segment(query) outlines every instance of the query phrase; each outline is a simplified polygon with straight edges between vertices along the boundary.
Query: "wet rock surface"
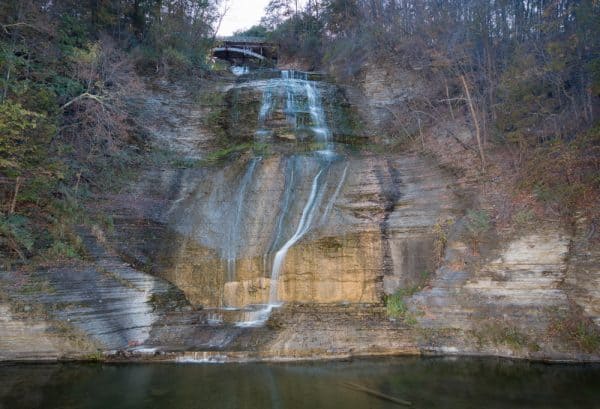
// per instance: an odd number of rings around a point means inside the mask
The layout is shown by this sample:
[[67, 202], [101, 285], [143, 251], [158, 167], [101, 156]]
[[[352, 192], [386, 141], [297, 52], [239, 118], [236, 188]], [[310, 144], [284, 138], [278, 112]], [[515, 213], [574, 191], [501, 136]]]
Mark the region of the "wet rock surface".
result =
[[[205, 360], [296, 359], [395, 354], [481, 354], [560, 360], [600, 360], [599, 353], [555, 332], [574, 310], [598, 324], [600, 303], [597, 248], [590, 244], [588, 225], [584, 220], [572, 231], [549, 224], [481, 248], [479, 253], [465, 236], [464, 214], [473, 199], [456, 177], [441, 169], [432, 159], [416, 154], [376, 154], [337, 147], [337, 158], [324, 160], [311, 152], [293, 152], [288, 138], [266, 153], [241, 152], [233, 160], [195, 166], [147, 166], [136, 181], [123, 191], [95, 198], [89, 209], [111, 213], [114, 225], [111, 231], [84, 227], [80, 232], [90, 259], [84, 262], [25, 273], [1, 273], [0, 334], [0, 359], [54, 359], [106, 355], [114, 359]], [[218, 148], [203, 119], [209, 113], [196, 105], [186, 91], [152, 88], [150, 97], [138, 107], [156, 144], [195, 160]], [[315, 206], [309, 228], [289, 247], [275, 284], [271, 281], [275, 255], [295, 234], [312, 195]], [[244, 327], [272, 297], [272, 285], [281, 307], [275, 308], [263, 326]], [[385, 307], [385, 298], [400, 292], [400, 315], [390, 316]], [[262, 94], [246, 89], [239, 94], [250, 101], [258, 101]], [[373, 84], [371, 93], [390, 99], [390, 91]], [[256, 125], [248, 124], [241, 132], [255, 131]]]

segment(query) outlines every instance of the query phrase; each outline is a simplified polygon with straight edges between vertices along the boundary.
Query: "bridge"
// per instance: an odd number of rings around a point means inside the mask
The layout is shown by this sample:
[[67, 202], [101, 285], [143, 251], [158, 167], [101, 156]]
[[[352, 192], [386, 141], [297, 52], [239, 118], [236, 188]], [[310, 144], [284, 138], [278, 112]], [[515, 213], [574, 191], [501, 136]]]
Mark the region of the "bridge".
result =
[[278, 55], [278, 45], [274, 43], [266, 41], [266, 38], [256, 37], [232, 36], [234, 37], [226, 37], [218, 38], [215, 48], [213, 48], [212, 53], [215, 57], [227, 60], [235, 64], [249, 60], [255, 60], [263, 64], [276, 64]]

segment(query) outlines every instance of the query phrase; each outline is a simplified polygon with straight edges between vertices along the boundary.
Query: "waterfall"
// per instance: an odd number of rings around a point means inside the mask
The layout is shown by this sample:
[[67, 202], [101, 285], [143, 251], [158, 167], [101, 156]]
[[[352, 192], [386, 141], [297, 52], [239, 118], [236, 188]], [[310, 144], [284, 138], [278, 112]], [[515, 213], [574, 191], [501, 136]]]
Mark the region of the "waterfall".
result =
[[[345, 180], [348, 166], [346, 166], [334, 192], [330, 198], [319, 220], [318, 214], [327, 188], [327, 179], [335, 157], [331, 136], [322, 103], [322, 97], [316, 82], [308, 80], [308, 73], [289, 70], [281, 72], [281, 78], [268, 81], [264, 89], [259, 114], [260, 127], [256, 136], [262, 140], [265, 136], [274, 134], [266, 126], [274, 111], [278, 109], [285, 115], [286, 123], [296, 131], [302, 126], [302, 119], [310, 120], [309, 128], [317, 141], [325, 144], [325, 149], [308, 156], [319, 163], [319, 167], [312, 179], [310, 192], [294, 232], [275, 253], [271, 269], [268, 304], [259, 309], [247, 310], [244, 315], [244, 321], [236, 323], [240, 326], [260, 326], [268, 319], [272, 309], [280, 305], [278, 297], [278, 283], [289, 249], [304, 237], [316, 223], [322, 224], [332, 208]], [[295, 172], [296, 161], [299, 156], [295, 155], [290, 160], [289, 169], [286, 173], [285, 186], [275, 227], [275, 233], [268, 251], [263, 257], [263, 268], [265, 268], [268, 256], [274, 252], [281, 241], [284, 230], [284, 224], [289, 212], [296, 184], [301, 182], [302, 177], [296, 177]], [[245, 178], [253, 172], [249, 168]], [[243, 191], [240, 187], [240, 197]]]
[[259, 121], [262, 125], [266, 121], [271, 111], [273, 103], [273, 96], [271, 87], [267, 86], [264, 90], [263, 93], [261, 105], [259, 113]]
[[260, 326], [268, 319], [272, 309], [281, 305], [278, 301], [278, 281], [288, 250], [302, 238], [311, 228], [326, 188], [326, 182], [320, 182], [329, 169], [331, 162], [326, 162], [313, 178], [309, 197], [303, 209], [302, 214], [295, 231], [291, 238], [276, 252], [271, 273], [269, 296], [268, 304], [264, 308], [253, 311], [248, 311], [245, 315], [245, 320], [237, 323], [238, 326], [243, 327]]
[[[321, 102], [322, 98], [314, 82], [307, 81], [305, 85], [306, 93], [308, 101], [308, 105], [313, 126], [312, 128], [316, 135], [318, 140], [322, 142], [329, 143], [330, 141], [330, 132], [326, 123], [324, 110]], [[326, 146], [326, 150], [330, 150], [331, 146]]]
[[235, 278], [235, 266], [237, 255], [237, 247], [239, 243], [239, 227], [243, 210], [243, 206], [245, 202], [245, 196], [247, 188], [252, 178], [257, 165], [262, 158], [256, 157], [251, 159], [244, 175], [241, 181], [236, 197], [236, 204], [233, 220], [229, 227], [227, 247], [226, 251], [227, 255], [227, 280], [232, 282]]
[[[317, 141], [330, 144], [331, 134], [326, 122], [326, 116], [322, 104], [322, 97], [316, 82], [309, 80], [307, 73], [293, 70], [283, 70], [279, 78], [269, 80], [263, 89], [261, 105], [259, 112], [259, 128], [255, 134], [262, 139], [266, 136], [272, 136], [273, 131], [267, 129], [266, 122], [271, 118], [272, 112], [280, 106], [288, 124], [294, 131], [298, 131], [303, 125], [303, 120], [307, 113], [311, 123], [309, 128], [314, 134]], [[325, 150], [330, 151], [332, 146], [327, 145]]]
[[341, 177], [334, 193], [331, 197], [321, 217], [319, 224], [322, 225], [326, 222], [329, 215], [335, 203], [347, 176], [348, 164], [346, 164]]
[[280, 204], [279, 216], [278, 216], [275, 228], [275, 232], [270, 246], [267, 252], [267, 255], [273, 253], [280, 241], [280, 239], [283, 233], [284, 222], [289, 210], [291, 202], [293, 190], [295, 183], [295, 168], [296, 160], [293, 156], [288, 164], [289, 171], [286, 170], [285, 188], [282, 200]]
[[274, 306], [278, 305], [278, 296], [277, 298], [278, 285], [277, 285], [282, 266], [289, 249], [308, 232], [311, 226], [317, 206], [318, 200], [323, 195], [318, 195], [319, 180], [325, 169], [321, 169], [316, 175], [313, 180], [309, 198], [303, 210], [301, 218], [294, 234], [282, 247], [275, 255], [271, 276], [271, 280], [269, 300], [269, 306]]
[[240, 76], [249, 74], [250, 70], [248, 66], [232, 66], [230, 69], [233, 74], [237, 76]]

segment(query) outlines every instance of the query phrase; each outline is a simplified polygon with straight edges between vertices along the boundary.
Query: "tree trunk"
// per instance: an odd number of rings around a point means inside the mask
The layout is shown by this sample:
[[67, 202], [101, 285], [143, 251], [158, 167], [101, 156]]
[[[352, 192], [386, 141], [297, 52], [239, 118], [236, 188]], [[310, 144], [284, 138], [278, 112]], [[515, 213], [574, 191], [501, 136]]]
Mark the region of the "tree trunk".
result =
[[10, 80], [12, 64], [12, 59], [14, 58], [14, 54], [16, 43], [16, 39], [18, 35], [18, 27], [21, 20], [22, 10], [22, 4], [20, 1], [16, 14], [15, 26], [15, 30], [10, 33], [11, 40], [10, 57], [9, 61], [7, 61], [6, 79], [2, 95], [0, 102], [3, 102], [7, 97]]
[[446, 78], [444, 78], [445, 88], [447, 100], [451, 116], [452, 120], [455, 120], [455, 117], [451, 100], [450, 99], [449, 90]]
[[20, 187], [22, 182], [22, 177], [18, 177], [16, 178], [14, 194], [9, 208], [8, 214], [10, 215], [14, 214], [16, 207], [17, 199]]
[[417, 116], [418, 122], [419, 131], [422, 147], [423, 151], [425, 149], [425, 145], [423, 133], [422, 131], [421, 120], [419, 116]]
[[481, 132], [477, 115], [470, 93], [464, 74], [460, 76], [466, 94], [467, 100], [473, 120], [476, 132], [476, 138], [478, 146], [481, 162], [482, 171], [485, 171], [485, 166], [486, 166], [484, 154], [481, 137]]

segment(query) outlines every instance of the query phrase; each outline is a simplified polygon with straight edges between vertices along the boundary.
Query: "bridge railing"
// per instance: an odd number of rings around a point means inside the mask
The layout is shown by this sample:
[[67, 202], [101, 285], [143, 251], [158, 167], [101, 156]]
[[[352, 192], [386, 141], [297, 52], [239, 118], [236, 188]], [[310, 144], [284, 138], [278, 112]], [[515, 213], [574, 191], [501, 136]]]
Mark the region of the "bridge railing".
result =
[[259, 44], [268, 43], [270, 42], [266, 38], [262, 37], [244, 36], [230, 36], [226, 37], [217, 37], [217, 41], [220, 42], [243, 43], [254, 43]]

